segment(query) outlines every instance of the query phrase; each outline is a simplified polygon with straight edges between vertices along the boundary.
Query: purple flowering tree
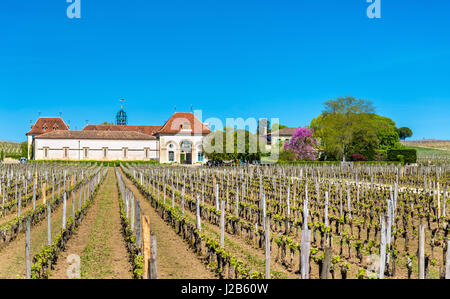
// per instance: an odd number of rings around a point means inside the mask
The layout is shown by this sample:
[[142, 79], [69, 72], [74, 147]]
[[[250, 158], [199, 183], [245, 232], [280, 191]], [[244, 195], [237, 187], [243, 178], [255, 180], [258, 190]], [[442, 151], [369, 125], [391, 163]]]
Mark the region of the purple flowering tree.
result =
[[300, 160], [317, 160], [317, 149], [318, 142], [313, 136], [314, 133], [313, 130], [306, 127], [303, 128], [298, 128], [290, 141], [284, 144], [284, 149], [291, 152], [295, 154], [296, 158]]

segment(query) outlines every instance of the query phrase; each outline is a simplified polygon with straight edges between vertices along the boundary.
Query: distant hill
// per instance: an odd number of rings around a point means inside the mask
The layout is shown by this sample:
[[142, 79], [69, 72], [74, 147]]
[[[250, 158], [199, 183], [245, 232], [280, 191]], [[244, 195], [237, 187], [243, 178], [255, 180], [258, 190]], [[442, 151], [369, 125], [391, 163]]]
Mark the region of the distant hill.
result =
[[450, 151], [450, 140], [446, 140], [428, 139], [423, 139], [425, 140], [420, 140], [402, 141], [402, 143], [406, 146], [415, 146], [429, 148], [444, 150]]
[[402, 144], [409, 148], [413, 148], [417, 150], [418, 157], [418, 161], [426, 162], [427, 161], [431, 161], [435, 162], [437, 161], [449, 163], [450, 161], [450, 140], [425, 139], [424, 140], [410, 141], [402, 141]]

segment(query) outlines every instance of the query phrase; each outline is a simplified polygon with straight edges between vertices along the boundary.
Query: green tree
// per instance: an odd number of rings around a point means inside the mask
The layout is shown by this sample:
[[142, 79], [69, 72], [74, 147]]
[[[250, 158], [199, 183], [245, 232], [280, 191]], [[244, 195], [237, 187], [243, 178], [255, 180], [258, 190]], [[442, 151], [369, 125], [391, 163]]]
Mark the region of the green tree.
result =
[[410, 128], [406, 127], [402, 127], [398, 129], [398, 134], [401, 140], [405, 140], [407, 138], [411, 137], [413, 134], [412, 130]]
[[105, 121], [102, 123], [100, 124], [102, 125], [114, 125], [114, 123]]
[[26, 142], [22, 142], [20, 145], [21, 153], [21, 157], [25, 157], [25, 159], [28, 155], [28, 143]]
[[315, 130], [315, 137], [319, 139], [321, 151], [324, 153], [326, 159], [340, 159], [344, 160], [349, 158], [351, 154], [362, 154], [372, 160], [376, 158], [376, 150], [384, 150], [400, 148], [402, 147], [396, 125], [394, 121], [386, 117], [375, 114], [371, 102], [363, 100], [358, 100], [352, 97], [340, 98], [334, 101], [329, 101], [325, 103], [325, 110], [317, 118], [313, 119], [310, 126]]
[[[376, 139], [376, 134], [373, 127], [370, 124], [370, 119], [369, 114], [375, 112], [371, 102], [353, 97], [341, 97], [337, 99], [325, 102], [325, 109], [319, 117], [313, 119], [310, 126], [314, 129], [316, 138], [318, 138], [322, 148], [326, 155], [345, 160], [351, 153], [350, 151], [363, 149], [372, 150], [367, 147], [372, 147], [376, 148], [379, 144], [373, 144]], [[359, 144], [358, 138], [364, 137], [364, 141]]]
[[2, 149], [0, 153], [0, 161], [4, 161], [5, 155], [5, 153], [3, 149]]
[[381, 116], [372, 113], [369, 117], [373, 127], [377, 130], [377, 137], [379, 141], [379, 145], [378, 149], [384, 150], [396, 148], [400, 148], [402, 147], [399, 136], [397, 128], [395, 122], [389, 118]]
[[224, 131], [217, 131], [208, 135], [203, 142], [203, 152], [209, 160], [220, 161], [240, 160], [248, 162], [259, 161], [263, 152], [260, 150], [259, 143], [260, 141], [257, 135], [251, 133], [247, 130], [235, 130], [231, 128], [224, 127]]

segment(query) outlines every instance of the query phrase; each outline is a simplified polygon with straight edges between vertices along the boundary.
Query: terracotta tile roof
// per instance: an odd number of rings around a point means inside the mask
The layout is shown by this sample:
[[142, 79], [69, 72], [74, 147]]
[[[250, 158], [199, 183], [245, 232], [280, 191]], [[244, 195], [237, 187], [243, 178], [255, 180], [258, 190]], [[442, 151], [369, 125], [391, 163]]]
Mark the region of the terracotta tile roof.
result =
[[133, 125], [88, 125], [82, 130], [85, 131], [131, 131], [138, 132], [149, 135], [153, 135], [156, 132], [162, 127], [160, 126], [147, 126], [141, 125], [143, 126]]
[[31, 130], [25, 135], [38, 135], [43, 134], [47, 132], [58, 130], [69, 130], [69, 128], [60, 117], [40, 117], [36, 122], [35, 124], [31, 126]]
[[160, 130], [155, 133], [156, 135], [161, 134], [176, 134], [180, 133], [193, 134], [208, 134], [212, 131], [205, 125], [196, 117], [195, 117], [193, 113], [175, 112], [171, 117], [161, 128]]
[[287, 127], [289, 128], [284, 128], [278, 131], [273, 132], [268, 134], [268, 135], [272, 135], [272, 133], [278, 133], [278, 136], [293, 136], [296, 131], [299, 128], [293, 128]]
[[156, 137], [145, 134], [139, 132], [129, 131], [55, 131], [46, 133], [34, 138], [39, 139], [91, 139], [114, 140], [156, 140]]

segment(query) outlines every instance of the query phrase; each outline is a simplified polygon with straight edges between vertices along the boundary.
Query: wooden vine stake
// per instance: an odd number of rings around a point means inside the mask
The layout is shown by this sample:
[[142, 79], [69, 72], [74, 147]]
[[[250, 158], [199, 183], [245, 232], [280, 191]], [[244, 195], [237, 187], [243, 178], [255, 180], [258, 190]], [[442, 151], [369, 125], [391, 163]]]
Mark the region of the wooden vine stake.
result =
[[80, 185], [79, 189], [78, 193], [79, 191], [79, 200], [78, 207], [78, 211], [81, 211], [82, 203], [82, 195], [83, 191], [81, 190], [83, 190], [81, 185]]
[[271, 217], [267, 216], [265, 218], [266, 223], [265, 221], [265, 279], [271, 279], [270, 268], [271, 245], [270, 236], [270, 218]]
[[267, 217], [266, 216], [266, 206], [265, 195], [266, 194], [262, 193], [262, 198], [261, 202], [262, 206], [262, 218], [261, 216], [262, 221], [263, 229], [266, 230], [266, 218], [269, 218]]
[[309, 270], [310, 250], [311, 230], [309, 230], [306, 225], [306, 229], [302, 230], [301, 243], [301, 257], [300, 255], [301, 263], [300, 262], [301, 269], [301, 278], [304, 279], [309, 279]]
[[151, 235], [150, 240], [150, 250], [149, 269], [149, 278], [152, 279], [157, 279], [157, 240], [155, 235]]
[[419, 229], [419, 237], [418, 239], [419, 243], [418, 252], [418, 264], [419, 270], [418, 268], [419, 275], [419, 279], [425, 279], [425, 226], [422, 224], [420, 224]]
[[185, 215], [185, 190], [184, 186], [182, 190], [182, 194], [181, 207], [182, 219], [184, 219]]
[[220, 239], [220, 246], [223, 247], [224, 247], [225, 243], [224, 244], [225, 232], [225, 202], [223, 199], [221, 202], [221, 206], [220, 223], [220, 234], [221, 232]]
[[143, 250], [144, 270], [144, 276], [142, 276], [146, 279], [149, 278], [149, 270], [147, 261], [149, 261], [150, 255], [150, 221], [148, 216], [142, 215], [142, 226], [143, 246]]
[[32, 204], [33, 210], [35, 210], [36, 204], [36, 187], [37, 183], [36, 180], [34, 185], [33, 183], [33, 191]]
[[326, 247], [324, 253], [324, 259], [322, 269], [320, 276], [321, 279], [328, 279], [329, 277], [330, 270], [331, 266], [332, 250], [332, 248], [330, 247]]
[[239, 187], [236, 187], [236, 199], [235, 214], [236, 217], [239, 217]]
[[18, 207], [17, 212], [17, 217], [19, 218], [21, 215], [21, 210], [22, 202], [21, 204], [22, 196], [22, 191], [19, 191]]
[[437, 186], [437, 215], [438, 221], [441, 217], [441, 210], [440, 193], [440, 185], [438, 181]]
[[42, 194], [43, 204], [45, 205], [47, 201], [46, 200], [46, 183], [45, 181], [42, 185]]
[[172, 187], [171, 185], [172, 193], [172, 209], [174, 209], [175, 203], [175, 191], [173, 181], [172, 179]]
[[217, 183], [215, 186], [216, 204], [216, 210], [218, 211], [220, 209], [219, 204], [219, 186]]
[[26, 277], [27, 279], [31, 279], [31, 249], [30, 251], [31, 245], [31, 231], [30, 233], [31, 225], [31, 219], [29, 216], [26, 221], [26, 239], [25, 250], [26, 270]]
[[200, 206], [200, 196], [201, 195], [197, 194], [196, 211], [196, 227], [199, 232], [201, 232], [201, 223]]
[[447, 185], [445, 185], [444, 190], [443, 204], [443, 208], [442, 215], [444, 217], [446, 217], [446, 209], [447, 193]]
[[76, 210], [75, 199], [75, 192], [76, 191], [72, 190], [72, 217], [74, 221], [75, 219]]
[[445, 279], [450, 279], [450, 241], [448, 241], [447, 246], [446, 264], [446, 270]]
[[135, 200], [134, 195], [133, 195], [130, 202], [130, 212], [131, 216], [130, 221], [131, 230], [133, 231], [135, 227]]
[[385, 216], [381, 216], [380, 219], [381, 234], [380, 239], [381, 237], [380, 244], [380, 256], [379, 267], [379, 271], [378, 275], [379, 279], [384, 279], [384, 275], [386, 263], [386, 252], [387, 236], [386, 225]]
[[141, 212], [140, 201], [138, 200], [136, 200], [135, 210], [136, 225], [135, 229], [136, 235], [136, 244], [138, 248], [140, 248], [142, 239], [141, 236], [141, 224], [142, 226], [141, 219]]
[[62, 229], [66, 229], [66, 217], [67, 203], [66, 192], [64, 192], [63, 197], [63, 207], [62, 224]]
[[48, 237], [48, 244], [50, 247], [51, 243], [51, 205], [50, 201], [47, 201], [47, 209], [48, 231], [47, 233]]

